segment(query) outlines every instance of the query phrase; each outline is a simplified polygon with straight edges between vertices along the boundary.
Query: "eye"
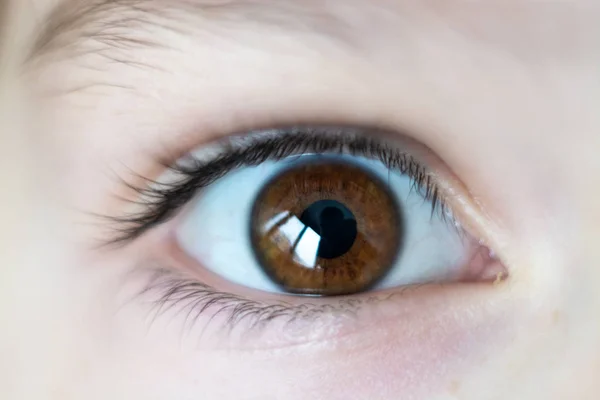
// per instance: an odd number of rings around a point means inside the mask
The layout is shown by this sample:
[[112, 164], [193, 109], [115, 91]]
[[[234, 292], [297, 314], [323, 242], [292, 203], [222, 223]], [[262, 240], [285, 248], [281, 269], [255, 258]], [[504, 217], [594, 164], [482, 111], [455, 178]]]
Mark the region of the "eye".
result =
[[372, 286], [385, 276], [399, 254], [403, 232], [402, 216], [392, 194], [375, 174], [367, 173], [367, 168], [346, 162], [340, 157], [313, 156], [302, 159], [300, 163], [277, 175], [264, 185], [260, 193], [254, 200], [250, 220], [251, 247], [263, 271], [286, 292], [304, 294], [333, 295], [357, 292]]
[[428, 166], [411, 153], [410, 146], [378, 137], [368, 137], [354, 130], [314, 131], [297, 129], [285, 131], [269, 131], [200, 150], [183, 161], [179, 168], [190, 178], [185, 184], [199, 187], [198, 176], [202, 176], [201, 188], [182, 215], [175, 236], [179, 247], [201, 268], [206, 268], [227, 281], [262, 291], [301, 295], [347, 295], [359, 292], [422, 283], [475, 280], [489, 277], [483, 267], [490, 258], [477, 241], [462, 230], [448, 208]]

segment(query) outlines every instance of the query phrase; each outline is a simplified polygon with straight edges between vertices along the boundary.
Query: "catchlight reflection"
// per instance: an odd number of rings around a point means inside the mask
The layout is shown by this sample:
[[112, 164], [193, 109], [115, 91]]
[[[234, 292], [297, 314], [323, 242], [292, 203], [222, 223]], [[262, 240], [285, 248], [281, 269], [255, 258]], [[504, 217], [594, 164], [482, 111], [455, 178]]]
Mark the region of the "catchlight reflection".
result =
[[275, 231], [279, 231], [288, 239], [289, 243], [285, 246], [293, 255], [294, 261], [310, 269], [317, 267], [317, 261], [321, 237], [311, 228], [300, 221], [296, 216], [292, 215], [288, 212], [284, 212], [277, 215], [266, 224], [265, 230], [272, 234]]

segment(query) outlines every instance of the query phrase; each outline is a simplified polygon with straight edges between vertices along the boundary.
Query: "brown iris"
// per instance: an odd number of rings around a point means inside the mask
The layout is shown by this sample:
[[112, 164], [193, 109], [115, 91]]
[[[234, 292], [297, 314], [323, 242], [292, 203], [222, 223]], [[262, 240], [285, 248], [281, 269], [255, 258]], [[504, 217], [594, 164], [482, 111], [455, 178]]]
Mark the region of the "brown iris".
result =
[[337, 295], [353, 293], [367, 289], [383, 277], [396, 259], [402, 236], [402, 223], [396, 202], [383, 182], [359, 166], [339, 160], [318, 158], [298, 165], [284, 171], [268, 182], [257, 197], [253, 206], [250, 225], [253, 249], [263, 269], [274, 282], [290, 293], [320, 295]]

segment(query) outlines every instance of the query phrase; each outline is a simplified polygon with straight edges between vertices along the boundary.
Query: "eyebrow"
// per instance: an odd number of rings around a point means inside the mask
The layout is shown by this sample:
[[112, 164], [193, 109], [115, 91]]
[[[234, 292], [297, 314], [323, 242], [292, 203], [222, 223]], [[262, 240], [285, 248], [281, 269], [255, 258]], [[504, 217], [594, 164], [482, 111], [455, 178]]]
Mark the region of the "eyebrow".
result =
[[[348, 53], [366, 52], [370, 49], [354, 25], [355, 20], [338, 15], [339, 5], [354, 7], [367, 4], [369, 0], [357, 0], [346, 3], [342, 0], [329, 7], [322, 7], [313, 1], [301, 2], [289, 0], [64, 0], [50, 13], [41, 27], [25, 64], [37, 73], [52, 68], [84, 68], [95, 72], [93, 80], [80, 80], [68, 87], [59, 85], [47, 92], [53, 96], [78, 92], [91, 88], [104, 87], [128, 89], [134, 94], [140, 91], [129, 82], [114, 82], [123, 74], [111, 68], [132, 68], [161, 73], [173, 74], [172, 57], [185, 56], [190, 49], [211, 48], [223, 52], [227, 47], [266, 50], [265, 44], [273, 38], [288, 47], [292, 41], [307, 51], [313, 51], [309, 45], [317, 38], [320, 45]], [[79, 76], [63, 73], [62, 77]]]
[[[93, 42], [97, 45], [93, 50], [87, 49], [87, 52], [116, 48], [122, 50], [128, 50], [140, 47], [170, 48], [171, 44], [161, 35], [152, 35], [144, 34], [156, 30], [166, 30], [187, 36], [199, 32], [214, 36], [238, 30], [245, 25], [250, 29], [254, 29], [257, 25], [277, 28], [287, 32], [296, 31], [313, 34], [324, 34], [334, 40], [343, 40], [344, 33], [339, 37], [333, 37], [334, 28], [345, 25], [326, 7], [314, 7], [311, 3], [299, 4], [294, 1], [263, 0], [259, 1], [239, 0], [230, 1], [196, 0], [65, 0], [53, 9], [44, 22], [34, 42], [29, 59], [35, 59], [59, 52], [67, 54], [70, 49], [77, 55], [82, 55], [82, 50], [76, 47], [83, 41]], [[218, 33], [210, 31], [217, 29]]]
[[[196, 21], [186, 28], [182, 28], [181, 20], [189, 20], [190, 14], [208, 22], [228, 22], [228, 27], [248, 22], [307, 33], [339, 36], [334, 39], [347, 42], [348, 36], [354, 40], [362, 40], [362, 36], [349, 25], [356, 21], [356, 15], [350, 8], [360, 5], [380, 10], [379, 17], [388, 18], [391, 8], [384, 3], [373, 0], [323, 2], [322, 6], [315, 1], [284, 0], [61, 0], [49, 14], [41, 26], [30, 53], [32, 59], [74, 46], [82, 39], [93, 39], [106, 46], [115, 46], [124, 49], [140, 46], [168, 47], [168, 43], [161, 42], [161, 38], [133, 36], [130, 32], [156, 27], [170, 29], [179, 33], [184, 29], [193, 29], [203, 28], [203, 24]], [[594, 27], [593, 19], [597, 14], [594, 8], [563, 1], [542, 3], [532, 0], [523, 0], [514, 4], [507, 3], [502, 0], [492, 0], [488, 2], [468, 2], [449, 7], [439, 5], [437, 1], [407, 2], [397, 2], [399, 17], [411, 18], [423, 14], [430, 14], [452, 32], [490, 47], [527, 56], [532, 48], [542, 50], [556, 50], [556, 42], [561, 43], [579, 38], [573, 24], [583, 25], [587, 18], [590, 27]], [[556, 20], [557, 14], [564, 17], [563, 24], [555, 26], [549, 31], [547, 22]], [[592, 37], [597, 29], [593, 29], [587, 36]], [[401, 28], [404, 22], [403, 18], [398, 22]], [[369, 13], [362, 13], [364, 19]], [[508, 25], [511, 29], [503, 30]]]
[[97, 0], [93, 1], [75, 0], [73, 1], [62, 1], [50, 12], [37, 35], [31, 50], [29, 59], [35, 59], [72, 45], [79, 39], [83, 38], [94, 39], [104, 44], [123, 47], [132, 46], [150, 45], [154, 46], [159, 44], [148, 40], [135, 39], [124, 34], [119, 34], [119, 30], [124, 31], [134, 25], [152, 24], [154, 20], [148, 14], [152, 13], [152, 9], [157, 12], [156, 8], [148, 5], [155, 3], [150, 1], [130, 0]]

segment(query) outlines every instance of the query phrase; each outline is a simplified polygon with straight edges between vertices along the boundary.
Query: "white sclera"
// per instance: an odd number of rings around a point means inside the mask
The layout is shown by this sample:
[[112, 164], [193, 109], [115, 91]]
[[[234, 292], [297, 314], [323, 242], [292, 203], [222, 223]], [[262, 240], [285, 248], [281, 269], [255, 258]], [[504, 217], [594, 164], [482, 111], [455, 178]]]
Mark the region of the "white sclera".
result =
[[[253, 203], [264, 184], [284, 169], [289, 168], [299, 157], [294, 157], [289, 160], [263, 163], [257, 166], [245, 167], [230, 173], [201, 191], [191, 206], [176, 234], [180, 246], [190, 256], [196, 259], [199, 264], [228, 280], [238, 284], [269, 292], [283, 292], [281, 288], [268, 277], [261, 268], [253, 252], [250, 236], [250, 216]], [[353, 156], [339, 155], [334, 158], [344, 159], [362, 166], [388, 184], [391, 192], [396, 198], [404, 220], [403, 242], [397, 259], [387, 274], [374, 289], [429, 282], [438, 282], [452, 279], [467, 260], [469, 252], [458, 230], [438, 212], [432, 213], [431, 202], [427, 200], [417, 191], [411, 189], [412, 183], [410, 178], [395, 171], [391, 171], [379, 161]]]

